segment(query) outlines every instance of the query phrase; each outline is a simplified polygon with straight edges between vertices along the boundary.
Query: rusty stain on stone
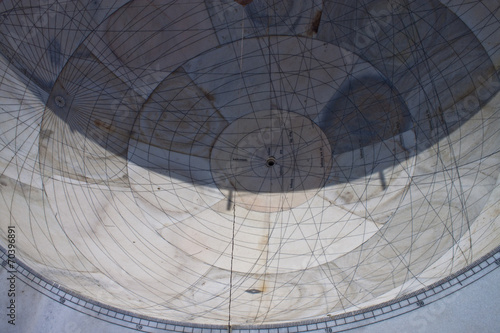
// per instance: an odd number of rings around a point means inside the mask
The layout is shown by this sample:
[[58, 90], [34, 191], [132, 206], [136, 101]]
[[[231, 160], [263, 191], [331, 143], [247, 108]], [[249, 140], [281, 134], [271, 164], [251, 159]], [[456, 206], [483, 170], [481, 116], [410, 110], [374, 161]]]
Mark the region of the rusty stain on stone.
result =
[[236, 0], [234, 1], [243, 6], [245, 6], [251, 3], [254, 0]]
[[211, 102], [215, 101], [215, 99], [214, 95], [207, 91], [202, 88], [201, 89], [205, 97]]
[[114, 126], [111, 124], [104, 122], [99, 119], [95, 119], [94, 122], [94, 123], [97, 127], [106, 131], [110, 132], [114, 131]]
[[307, 32], [309, 36], [311, 36], [318, 33], [320, 21], [321, 21], [322, 14], [322, 10], [318, 10], [320, 11], [317, 11], [309, 27], [308, 32]]

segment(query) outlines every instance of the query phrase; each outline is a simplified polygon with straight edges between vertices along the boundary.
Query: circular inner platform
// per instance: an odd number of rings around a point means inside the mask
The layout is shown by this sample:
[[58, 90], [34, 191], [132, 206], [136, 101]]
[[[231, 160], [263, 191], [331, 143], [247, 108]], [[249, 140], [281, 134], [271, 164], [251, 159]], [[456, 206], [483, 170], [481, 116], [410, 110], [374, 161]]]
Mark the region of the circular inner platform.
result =
[[213, 177], [220, 190], [235, 198], [229, 197], [234, 203], [252, 211], [271, 212], [289, 210], [307, 202], [325, 185], [330, 174], [331, 164], [331, 149], [328, 141], [321, 129], [308, 118], [297, 114], [285, 111], [262, 111], [243, 116], [232, 123], [219, 136], [211, 152], [211, 168]]

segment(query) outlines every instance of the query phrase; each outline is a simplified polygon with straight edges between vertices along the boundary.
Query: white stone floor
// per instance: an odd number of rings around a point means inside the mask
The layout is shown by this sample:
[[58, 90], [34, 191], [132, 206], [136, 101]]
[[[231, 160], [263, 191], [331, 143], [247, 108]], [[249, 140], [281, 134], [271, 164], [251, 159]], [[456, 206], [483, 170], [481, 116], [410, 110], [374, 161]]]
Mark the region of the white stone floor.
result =
[[[41, 274], [67, 288], [117, 308], [159, 318], [199, 324], [225, 324], [229, 312], [233, 323], [255, 324], [285, 322], [341, 314], [374, 305], [414, 292], [462, 269], [500, 245], [500, 111], [500, 8], [497, 0], [366, 1], [367, 5], [352, 6], [352, 0], [281, 0], [282, 12], [269, 1], [255, 1], [245, 9], [240, 0], [72, 1], [39, 1], [0, 2], [0, 115], [0, 246], [8, 244], [7, 227], [15, 224], [19, 259]], [[113, 332], [113, 328], [52, 302], [19, 283], [19, 332]], [[423, 310], [421, 317], [404, 316], [396, 331], [434, 331], [425, 325], [446, 320], [446, 316]], [[478, 314], [451, 320], [462, 330], [470, 328], [460, 320], [477, 323]], [[466, 296], [466, 311], [486, 313]], [[390, 331], [389, 322], [373, 325], [376, 330]], [[365, 30], [376, 25], [380, 33]], [[292, 20], [277, 20], [285, 14]]]

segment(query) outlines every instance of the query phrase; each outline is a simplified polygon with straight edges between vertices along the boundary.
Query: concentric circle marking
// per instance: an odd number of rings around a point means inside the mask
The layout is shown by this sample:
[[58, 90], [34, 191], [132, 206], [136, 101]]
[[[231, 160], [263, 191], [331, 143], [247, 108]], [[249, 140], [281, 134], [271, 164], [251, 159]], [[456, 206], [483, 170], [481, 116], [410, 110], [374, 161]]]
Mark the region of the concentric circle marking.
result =
[[61, 108], [65, 106], [66, 104], [65, 98], [63, 96], [57, 95], [59, 96], [55, 96], [54, 100], [56, 105]]

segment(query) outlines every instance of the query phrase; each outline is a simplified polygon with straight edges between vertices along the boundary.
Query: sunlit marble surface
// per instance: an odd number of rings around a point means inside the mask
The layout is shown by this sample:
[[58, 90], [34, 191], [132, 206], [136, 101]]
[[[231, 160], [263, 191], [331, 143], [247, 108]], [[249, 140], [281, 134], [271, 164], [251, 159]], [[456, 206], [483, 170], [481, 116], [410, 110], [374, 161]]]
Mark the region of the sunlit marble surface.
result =
[[122, 1], [95, 1], [45, 2], [29, 7], [28, 2], [1, 1], [0, 46], [0, 242], [5, 248], [7, 225], [16, 225], [18, 258], [43, 276], [91, 299], [138, 314], [184, 322], [210, 324], [255, 324], [288, 322], [345, 313], [397, 298], [436, 282], [466, 266], [500, 245], [499, 190], [500, 153], [499, 84], [500, 51], [499, 6], [495, 1], [362, 1], [354, 8], [351, 1], [283, 1], [277, 6], [255, 0], [244, 6], [234, 1]]

